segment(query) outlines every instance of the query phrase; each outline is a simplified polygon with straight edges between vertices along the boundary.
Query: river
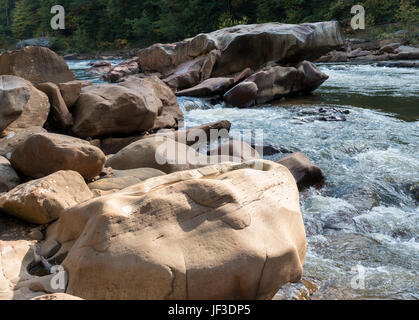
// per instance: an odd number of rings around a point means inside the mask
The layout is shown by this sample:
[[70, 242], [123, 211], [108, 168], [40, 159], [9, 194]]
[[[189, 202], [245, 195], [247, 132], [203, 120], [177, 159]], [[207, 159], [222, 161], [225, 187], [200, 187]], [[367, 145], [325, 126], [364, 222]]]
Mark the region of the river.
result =
[[[233, 130], [252, 129], [263, 129], [266, 144], [304, 153], [317, 165], [322, 168], [327, 178], [325, 186], [320, 190], [312, 188], [301, 193], [301, 206], [307, 232], [308, 251], [304, 269], [304, 280], [301, 284], [288, 285], [278, 293], [279, 298], [309, 295], [313, 299], [419, 299], [419, 214], [417, 194], [413, 190], [419, 183], [419, 70], [415, 68], [397, 68], [379, 67], [374, 63], [337, 63], [333, 64], [319, 64], [319, 68], [331, 77], [313, 95], [246, 109], [232, 108], [206, 100], [194, 98], [179, 98], [179, 103], [185, 114], [185, 122], [187, 127], [220, 120], [231, 120]], [[68, 61], [69, 65], [79, 79], [90, 79], [96, 82], [101, 82], [86, 75], [88, 61]], [[320, 121], [321, 112], [331, 115], [332, 119], [345, 121]], [[276, 161], [285, 155], [277, 154], [265, 158]]]

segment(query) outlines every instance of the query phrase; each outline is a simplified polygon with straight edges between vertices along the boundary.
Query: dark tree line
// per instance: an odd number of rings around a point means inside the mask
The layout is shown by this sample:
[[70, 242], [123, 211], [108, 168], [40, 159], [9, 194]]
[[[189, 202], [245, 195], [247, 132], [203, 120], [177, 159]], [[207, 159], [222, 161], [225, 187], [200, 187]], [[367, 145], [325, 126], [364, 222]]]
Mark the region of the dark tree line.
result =
[[[186, 38], [202, 32], [208, 32], [224, 27], [242, 23], [260, 23], [273, 21], [291, 23], [312, 22], [326, 20], [339, 20], [344, 27], [350, 24], [351, 16], [350, 9], [355, 4], [361, 4], [365, 6], [367, 25], [386, 24], [405, 19], [417, 19], [419, 0], [253, 0], [91, 0], [0, 0], [0, 47], [10, 46], [14, 41], [41, 36], [54, 36], [58, 48], [73, 51], [86, 51], [112, 48], [119, 49], [131, 46], [145, 46], [155, 42], [171, 42]], [[50, 12], [51, 6], [61, 4], [66, 9], [66, 30], [51, 30], [50, 23], [52, 16]], [[399, 13], [404, 9], [404, 16]]]

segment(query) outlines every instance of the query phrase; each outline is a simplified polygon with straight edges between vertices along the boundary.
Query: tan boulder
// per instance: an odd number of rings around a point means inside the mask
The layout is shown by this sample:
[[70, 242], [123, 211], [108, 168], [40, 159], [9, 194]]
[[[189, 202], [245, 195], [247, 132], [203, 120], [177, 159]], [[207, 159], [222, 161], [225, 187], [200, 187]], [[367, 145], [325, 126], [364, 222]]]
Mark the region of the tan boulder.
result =
[[152, 127], [152, 130], [157, 130], [167, 128], [173, 128], [175, 129], [183, 125], [184, 117], [176, 98], [171, 89], [161, 80], [156, 76], [151, 76], [144, 78], [140, 78], [132, 76], [127, 78], [127, 80], [120, 83], [119, 85], [130, 89], [134, 91], [138, 94], [144, 97], [148, 104], [157, 108], [157, 116]]
[[82, 88], [82, 81], [76, 81], [71, 81], [63, 83], [58, 84], [63, 99], [65, 103], [68, 108], [72, 107], [76, 102], [80, 96]]
[[36, 87], [47, 95], [49, 99], [50, 105], [51, 105], [54, 119], [57, 123], [61, 129], [69, 129], [73, 124], [72, 114], [68, 110], [68, 108], [61, 94], [59, 87], [55, 84], [51, 82], [46, 83], [42, 83], [37, 85]]
[[129, 145], [108, 159], [106, 163], [106, 167], [110, 167], [117, 170], [125, 170], [141, 168], [152, 168], [160, 170], [166, 173], [170, 173], [187, 170], [209, 164], [207, 157], [197, 152], [190, 147], [164, 136], [155, 136], [137, 141]]
[[290, 155], [284, 158], [279, 160], [278, 163], [288, 168], [293, 175], [295, 179], [300, 190], [304, 189], [308, 187], [322, 184], [324, 182], [325, 178], [324, 174], [320, 168], [312, 163], [304, 154], [298, 152]]
[[56, 220], [64, 209], [68, 208], [91, 199], [93, 195], [90, 191], [81, 175], [73, 171], [59, 171], [49, 176], [20, 185], [6, 194], [0, 195], [0, 208], [8, 214], [30, 223], [39, 224], [46, 224]]
[[102, 151], [98, 148], [83, 140], [68, 136], [49, 133], [40, 133], [32, 135], [14, 149], [11, 158], [12, 166], [29, 177], [38, 178], [46, 176], [60, 170], [72, 170], [77, 172], [82, 175], [85, 179], [91, 179], [99, 175], [103, 169], [106, 158]]
[[70, 70], [64, 59], [49, 49], [44, 47], [38, 47], [30, 46], [19, 50], [3, 53], [0, 57], [0, 75], [13, 75], [21, 77], [35, 84], [50, 82], [57, 84], [70, 81], [76, 80], [74, 75]]
[[0, 127], [3, 136], [7, 135], [14, 131], [36, 126], [42, 127], [45, 123], [48, 117], [50, 109], [50, 106], [48, 98], [45, 94], [37, 89], [29, 82], [19, 77], [7, 75], [0, 76], [0, 101], [1, 105], [0, 114]]
[[66, 293], [86, 299], [125, 299], [190, 300], [271, 299], [285, 283], [300, 281], [306, 250], [305, 230], [300, 210], [298, 189], [290, 172], [282, 166], [268, 161], [257, 161], [238, 165], [229, 163], [153, 178], [114, 194], [95, 199], [65, 211], [49, 234], [49, 239], [63, 244], [56, 256], [67, 255], [62, 264], [70, 276]]
[[141, 69], [148, 72], [159, 72], [164, 74], [177, 68], [180, 64], [190, 61], [199, 56], [203, 56], [216, 49], [220, 50], [220, 54], [211, 73], [211, 77], [225, 77], [247, 68], [258, 69], [268, 62], [273, 61], [281, 63], [297, 62], [305, 59], [313, 61], [326, 53], [344, 47], [344, 39], [337, 21], [326, 21], [328, 22], [310, 23], [296, 25], [292, 24], [274, 23], [243, 25], [236, 26], [219, 30], [206, 34], [200, 34], [195, 37], [171, 44], [156, 44], [139, 52], [139, 64]]
[[222, 54], [217, 61], [213, 73], [213, 77], [222, 77], [242, 70], [247, 67], [256, 70], [269, 61], [274, 61], [280, 63], [298, 62], [304, 60], [315, 60], [330, 51], [344, 46], [344, 39], [337, 21], [328, 21], [316, 23], [308, 23], [296, 25], [292, 24], [274, 23], [244, 25], [218, 30], [210, 34], [212, 37], [217, 39], [218, 49], [221, 49]]
[[8, 192], [10, 190], [14, 188], [21, 183], [20, 179], [8, 160], [2, 156], [0, 156], [0, 193], [4, 192]]
[[79, 99], [75, 105], [73, 114], [74, 124], [72, 130], [76, 136], [83, 138], [92, 137], [115, 134], [129, 134], [135, 132], [148, 130], [152, 128], [157, 117], [159, 105], [151, 104], [142, 93], [125, 86], [118, 85], [100, 84], [102, 85], [84, 87]]
[[0, 156], [3, 156], [10, 160], [12, 153], [16, 147], [18, 145], [24, 141], [30, 136], [37, 133], [46, 133], [47, 131], [41, 127], [37, 126], [33, 126], [35, 127], [31, 127], [24, 129], [18, 130], [11, 132], [6, 136], [4, 138], [0, 138]]

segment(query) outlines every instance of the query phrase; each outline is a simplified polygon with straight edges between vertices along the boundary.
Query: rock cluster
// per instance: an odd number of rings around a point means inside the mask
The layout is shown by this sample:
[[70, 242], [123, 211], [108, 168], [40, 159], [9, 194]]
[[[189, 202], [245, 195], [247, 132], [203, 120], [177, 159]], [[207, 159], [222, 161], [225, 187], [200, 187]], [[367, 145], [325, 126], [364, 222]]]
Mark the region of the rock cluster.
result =
[[[292, 95], [309, 93], [328, 79], [309, 60], [342, 45], [342, 39], [336, 22], [297, 25], [272, 24], [241, 26], [201, 35], [175, 44], [157, 44], [139, 52], [139, 56], [113, 67], [106, 61], [93, 63], [91, 72], [103, 73], [112, 84], [94, 84], [77, 81], [63, 59], [47, 48], [30, 46], [0, 55], [0, 217], [12, 217], [28, 224], [27, 236], [4, 239], [0, 234], [0, 298], [49, 300], [86, 299], [271, 299], [285, 283], [300, 281], [306, 252], [306, 235], [299, 204], [299, 190], [324, 181], [324, 174], [302, 154], [294, 154], [276, 163], [261, 159], [264, 155], [247, 143], [229, 139], [230, 121], [222, 121], [182, 130], [183, 115], [175, 95], [221, 95], [231, 105], [245, 107]], [[52, 285], [55, 264], [60, 264], [63, 281], [58, 289]], [[213, 139], [223, 141], [218, 147], [211, 149]], [[262, 145], [262, 150], [277, 150]]]

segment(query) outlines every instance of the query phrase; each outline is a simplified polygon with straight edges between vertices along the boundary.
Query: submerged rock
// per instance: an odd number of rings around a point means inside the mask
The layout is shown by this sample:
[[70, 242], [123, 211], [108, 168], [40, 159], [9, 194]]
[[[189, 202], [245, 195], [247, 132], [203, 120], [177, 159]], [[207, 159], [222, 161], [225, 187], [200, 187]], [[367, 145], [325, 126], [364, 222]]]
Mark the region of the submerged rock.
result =
[[325, 179], [325, 177], [321, 169], [317, 166], [312, 163], [304, 154], [298, 152], [290, 155], [284, 158], [279, 160], [278, 163], [283, 165], [289, 169], [293, 175], [295, 179], [300, 190], [307, 188], [311, 186], [319, 185], [323, 183]]

